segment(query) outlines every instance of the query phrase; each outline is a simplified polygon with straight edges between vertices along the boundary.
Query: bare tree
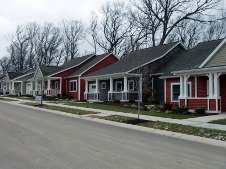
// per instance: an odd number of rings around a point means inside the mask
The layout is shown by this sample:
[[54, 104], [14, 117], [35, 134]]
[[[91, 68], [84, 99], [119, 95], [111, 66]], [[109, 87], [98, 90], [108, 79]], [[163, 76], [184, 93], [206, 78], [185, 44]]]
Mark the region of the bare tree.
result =
[[[143, 18], [142, 25], [148, 25], [150, 22], [150, 26], [145, 26], [150, 28], [147, 34], [151, 34], [153, 46], [164, 44], [167, 38], [170, 34], [181, 22], [185, 20], [189, 20], [204, 21], [204, 19], [202, 18], [197, 18], [197, 14], [198, 16], [206, 14], [211, 10], [216, 9], [216, 7], [219, 3], [222, 0], [166, 0], [139, 0], [139, 2], [133, 2], [133, 4], [136, 10]], [[141, 18], [140, 16], [138, 20]]]
[[10, 53], [14, 55], [13, 57], [15, 66], [15, 70], [20, 71], [24, 69], [24, 67], [27, 55], [28, 43], [29, 37], [24, 26], [18, 26], [15, 34], [11, 35], [11, 40], [12, 44], [11, 48], [13, 53]]
[[39, 29], [35, 42], [35, 48], [36, 58], [38, 65], [51, 65], [58, 57], [62, 57], [59, 55], [63, 54], [61, 52], [61, 48], [60, 48], [62, 44], [62, 37], [60, 33], [60, 29], [54, 26], [50, 23], [46, 23], [44, 26]]
[[0, 59], [0, 64], [3, 75], [4, 74], [9, 71], [11, 70], [11, 61], [9, 57], [4, 57]]
[[66, 57], [65, 61], [70, 60], [78, 56], [78, 49], [79, 43], [83, 40], [85, 36], [84, 31], [84, 27], [81, 21], [63, 21], [63, 39], [66, 56]]
[[99, 27], [100, 32], [100, 36], [98, 36], [97, 41], [98, 46], [105, 52], [113, 52], [119, 56], [123, 49], [123, 45], [122, 45], [130, 30], [131, 25], [130, 24], [126, 18], [126, 8], [124, 4], [119, 2], [115, 2], [113, 3], [106, 3], [101, 9], [102, 18], [101, 23]]

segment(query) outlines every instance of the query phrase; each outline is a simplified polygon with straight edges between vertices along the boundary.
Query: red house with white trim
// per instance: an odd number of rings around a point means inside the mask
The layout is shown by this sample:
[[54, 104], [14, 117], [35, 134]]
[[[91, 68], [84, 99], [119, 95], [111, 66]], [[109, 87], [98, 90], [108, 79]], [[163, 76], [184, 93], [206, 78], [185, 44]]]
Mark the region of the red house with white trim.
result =
[[187, 50], [183, 50], [174, 55], [172, 60], [163, 67], [158, 70], [155, 74], [152, 74], [152, 76], [160, 76], [160, 79], [164, 79], [164, 102], [173, 104], [175, 106], [187, 106], [191, 111], [199, 107], [205, 108], [209, 113], [217, 113], [226, 112], [226, 39], [223, 40], [217, 40], [206, 42], [201, 43], [191, 49]]
[[80, 78], [89, 74], [104, 68], [118, 61], [118, 57], [112, 54], [108, 54], [98, 55], [93, 54], [73, 59], [59, 67], [53, 66], [39, 66], [36, 71], [34, 77], [30, 79], [32, 86], [31, 95], [35, 96], [36, 95], [57, 96], [64, 96], [73, 98], [79, 100], [84, 100], [85, 81]]

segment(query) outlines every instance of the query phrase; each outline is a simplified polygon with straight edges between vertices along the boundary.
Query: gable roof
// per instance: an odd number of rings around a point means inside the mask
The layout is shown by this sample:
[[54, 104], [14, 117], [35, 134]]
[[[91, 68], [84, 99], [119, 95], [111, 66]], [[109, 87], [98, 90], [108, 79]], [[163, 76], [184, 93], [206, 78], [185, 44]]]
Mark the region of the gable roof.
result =
[[68, 77], [75, 77], [80, 75], [89, 69], [94, 66], [99, 62], [105, 58], [111, 55], [112, 54], [104, 53], [106, 54], [98, 55], [97, 55], [94, 57], [88, 62], [82, 66], [74, 72], [69, 75]]
[[62, 72], [74, 67], [79, 65], [91, 58], [95, 56], [94, 54], [90, 54], [85, 56], [79, 57], [77, 57], [71, 60], [70, 60], [59, 67], [59, 68], [60, 69], [55, 72], [51, 72], [53, 73], [49, 75], [54, 75]]
[[33, 78], [35, 73], [33, 72], [34, 73], [27, 74], [18, 78], [15, 79], [15, 81], [26, 81], [32, 78]]
[[129, 53], [129, 54], [121, 59], [117, 62], [103, 69], [93, 73], [87, 76], [98, 76], [110, 74], [123, 73], [131, 71], [134, 69], [141, 67], [143, 65], [148, 64], [148, 63], [157, 59], [164, 56], [165, 54], [171, 50], [176, 46], [180, 43], [178, 42], [176, 42], [172, 43], [158, 46], [156, 47], [152, 47], [143, 49]]
[[205, 60], [215, 49], [222, 41], [223, 40], [216, 40], [212, 41], [204, 42], [198, 44], [193, 48], [188, 50], [184, 50], [177, 53], [173, 55], [171, 60], [164, 66], [159, 69], [155, 72], [156, 74], [161, 73], [163, 77], [164, 76], [172, 76], [172, 72], [175, 71], [185, 70], [192, 69], [197, 69]]
[[43, 76], [48, 76], [60, 70], [62, 68], [55, 66], [39, 66], [39, 67], [41, 71]]

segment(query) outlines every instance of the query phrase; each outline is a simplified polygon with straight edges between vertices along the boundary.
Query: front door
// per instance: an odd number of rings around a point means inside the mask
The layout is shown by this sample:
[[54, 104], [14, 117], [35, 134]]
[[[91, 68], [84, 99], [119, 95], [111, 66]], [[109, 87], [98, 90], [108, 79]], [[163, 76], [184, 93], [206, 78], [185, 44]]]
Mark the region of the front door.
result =
[[89, 84], [89, 93], [95, 93], [96, 91], [96, 84]]
[[30, 95], [31, 89], [32, 91], [32, 87], [31, 83], [27, 83], [26, 86], [26, 95]]

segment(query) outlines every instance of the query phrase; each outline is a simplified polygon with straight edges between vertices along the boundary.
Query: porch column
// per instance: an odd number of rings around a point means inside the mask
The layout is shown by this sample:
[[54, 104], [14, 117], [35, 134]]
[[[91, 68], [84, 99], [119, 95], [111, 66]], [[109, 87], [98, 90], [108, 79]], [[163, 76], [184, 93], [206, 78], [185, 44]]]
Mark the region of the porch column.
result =
[[21, 95], [23, 95], [23, 82], [21, 82]]
[[33, 95], [38, 95], [38, 81], [36, 79], [35, 84], [35, 94]]
[[51, 93], [50, 91], [51, 89], [51, 84], [50, 86], [51, 82], [51, 79], [49, 78], [47, 82], [47, 94], [48, 96], [52, 94]]
[[184, 77], [182, 76], [180, 76], [180, 98], [183, 98], [184, 96]]
[[121, 99], [127, 101], [128, 85], [128, 80], [126, 75], [124, 75], [124, 85], [123, 96], [124, 94], [125, 98], [124, 97]]
[[99, 96], [98, 98], [99, 94], [99, 81], [100, 80], [96, 79], [96, 100], [99, 100]]
[[13, 81], [12, 84], [12, 94], [15, 94], [15, 85], [14, 87], [15, 83]]
[[214, 73], [214, 97], [217, 98], [219, 97], [219, 74], [218, 73]]
[[184, 97], [187, 98], [188, 96], [188, 80], [189, 76], [185, 75], [184, 78]]
[[9, 82], [9, 94], [11, 94], [12, 86], [11, 82], [10, 84]]
[[110, 88], [109, 92], [108, 101], [112, 100], [113, 86], [113, 78], [111, 76], [110, 81]]
[[208, 75], [209, 79], [209, 98], [212, 98], [213, 96], [213, 73], [211, 73]]
[[139, 93], [139, 97], [138, 100], [139, 98], [142, 103], [142, 84], [143, 80], [141, 75], [139, 78], [139, 91], [138, 95]]
[[62, 78], [60, 78], [60, 82], [59, 86], [60, 92], [60, 96], [62, 93]]
[[88, 99], [87, 94], [88, 96], [88, 80], [85, 80], [85, 91], [84, 95], [85, 93], [84, 98], [87, 100]]

